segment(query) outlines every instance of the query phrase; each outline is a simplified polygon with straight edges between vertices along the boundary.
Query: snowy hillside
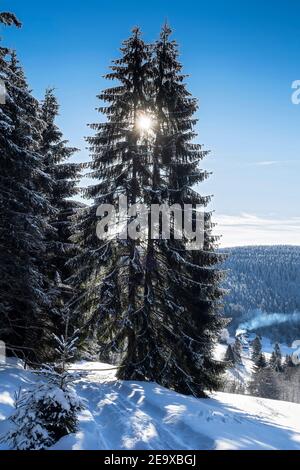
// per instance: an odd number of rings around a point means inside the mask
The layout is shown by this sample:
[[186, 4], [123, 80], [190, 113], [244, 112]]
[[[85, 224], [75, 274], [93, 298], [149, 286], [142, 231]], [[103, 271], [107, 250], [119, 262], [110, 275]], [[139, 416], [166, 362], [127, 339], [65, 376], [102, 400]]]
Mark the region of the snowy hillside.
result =
[[[300, 449], [300, 405], [290, 403], [238, 395], [215, 393], [208, 399], [197, 399], [172, 392], [153, 383], [137, 382], [122, 382], [116, 381], [113, 370], [108, 370], [111, 366], [100, 363], [78, 363], [72, 367], [86, 370], [76, 386], [78, 394], [86, 400], [86, 409], [80, 414], [80, 426], [77, 433], [61, 439], [53, 448], [60, 449], [86, 450], [91, 449], [216, 449]], [[20, 362], [9, 366], [0, 366], [0, 434], [5, 433], [12, 424], [6, 419], [12, 414], [14, 393], [19, 387], [28, 388], [35, 378], [31, 372], [23, 370]], [[105, 369], [101, 371], [93, 369]]]

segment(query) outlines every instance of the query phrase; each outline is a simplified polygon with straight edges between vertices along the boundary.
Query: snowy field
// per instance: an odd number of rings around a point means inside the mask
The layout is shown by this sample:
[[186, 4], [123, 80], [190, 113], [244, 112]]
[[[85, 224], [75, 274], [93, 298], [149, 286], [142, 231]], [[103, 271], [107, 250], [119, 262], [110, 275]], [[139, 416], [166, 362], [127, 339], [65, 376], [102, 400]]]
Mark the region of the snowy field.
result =
[[[175, 450], [190, 449], [258, 449], [262, 450], [273, 449], [300, 449], [300, 405], [286, 402], [222, 393], [215, 393], [208, 399], [197, 399], [172, 392], [153, 383], [116, 381], [113, 370], [106, 370], [112, 367], [101, 363], [84, 362], [72, 366], [86, 370], [78, 381], [76, 387], [78, 394], [86, 400], [86, 409], [80, 414], [80, 424], [78, 433], [62, 438], [52, 449], [81, 450], [108, 449], [171, 449]], [[31, 372], [23, 370], [21, 363], [8, 366], [0, 366], [0, 434], [5, 433], [11, 424], [7, 419], [13, 411], [14, 392], [21, 388], [29, 388], [35, 378]], [[104, 371], [95, 371], [91, 369], [104, 369]], [[2, 444], [1, 451], [6, 448]]]

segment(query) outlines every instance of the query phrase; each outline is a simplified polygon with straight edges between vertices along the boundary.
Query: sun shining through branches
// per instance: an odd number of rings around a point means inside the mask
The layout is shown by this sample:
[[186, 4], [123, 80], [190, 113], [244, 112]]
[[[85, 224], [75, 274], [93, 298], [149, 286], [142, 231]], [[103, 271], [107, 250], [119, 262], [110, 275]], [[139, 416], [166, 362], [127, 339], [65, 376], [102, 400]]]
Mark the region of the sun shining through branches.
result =
[[141, 113], [138, 117], [137, 119], [136, 126], [141, 132], [149, 133], [153, 128], [154, 126], [154, 121], [153, 117], [149, 114], [145, 113]]

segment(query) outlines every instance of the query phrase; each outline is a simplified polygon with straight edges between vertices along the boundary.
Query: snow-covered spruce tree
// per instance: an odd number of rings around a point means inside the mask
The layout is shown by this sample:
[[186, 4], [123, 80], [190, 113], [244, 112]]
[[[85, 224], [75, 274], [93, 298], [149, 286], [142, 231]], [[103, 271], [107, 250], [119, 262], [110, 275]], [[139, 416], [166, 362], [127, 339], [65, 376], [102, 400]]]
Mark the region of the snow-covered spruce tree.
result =
[[[8, 350], [36, 359], [38, 351], [43, 352], [42, 341], [49, 326], [47, 312], [49, 304], [45, 291], [45, 280], [42, 273], [41, 266], [45, 251], [45, 233], [47, 225], [43, 215], [51, 212], [51, 206], [41, 192], [41, 187], [50, 184], [44, 172], [43, 160], [38, 151], [38, 143], [43, 125], [38, 116], [39, 105], [30, 92], [23, 71], [18, 62], [14, 53], [9, 57], [1, 50], [0, 78], [4, 82], [6, 90], [5, 104], [0, 105], [0, 256], [0, 312], [1, 318], [0, 339], [6, 342]], [[4, 22], [9, 22], [9, 17], [5, 16]]]
[[252, 395], [265, 398], [276, 399], [280, 399], [280, 382], [279, 378], [281, 374], [280, 374], [266, 366], [266, 360], [264, 354], [261, 354], [257, 359], [252, 379], [249, 385], [249, 393]]
[[68, 161], [78, 149], [69, 146], [55, 122], [59, 112], [59, 106], [53, 89], [47, 89], [41, 107], [41, 116], [44, 126], [41, 137], [39, 150], [44, 160], [45, 173], [51, 178], [51, 186], [45, 188], [45, 193], [53, 209], [53, 213], [48, 220], [49, 227], [46, 238], [47, 258], [45, 275], [48, 282], [48, 292], [51, 303], [51, 311], [56, 331], [61, 333], [64, 326], [64, 318], [68, 313], [68, 302], [72, 296], [72, 290], [67, 280], [72, 273], [66, 262], [76, 253], [76, 248], [69, 238], [73, 235], [73, 218], [80, 205], [71, 198], [78, 193], [77, 183], [79, 179], [81, 166], [77, 163]]
[[[187, 240], [176, 240], [172, 229], [171, 240], [157, 240], [149, 243], [146, 258], [146, 283], [144, 293], [144, 305], [147, 321], [145, 340], [149, 366], [144, 375], [148, 378], [179, 392], [203, 397], [205, 390], [212, 390], [219, 386], [223, 365], [213, 358], [213, 349], [219, 332], [226, 324], [218, 313], [219, 301], [222, 296], [222, 290], [218, 287], [222, 276], [217, 267], [222, 258], [215, 251], [216, 238], [211, 235], [212, 224], [210, 214], [205, 213], [205, 223], [204, 244], [202, 249], [195, 251], [188, 250], [186, 246]], [[151, 203], [179, 204], [183, 209], [183, 204], [201, 205], [204, 209], [210, 199], [195, 191], [194, 186], [206, 179], [207, 173], [199, 168], [199, 162], [208, 154], [200, 146], [192, 141], [196, 135], [193, 129], [196, 122], [194, 114], [197, 109], [197, 101], [191, 97], [183, 80], [182, 67], [179, 62], [177, 44], [169, 39], [171, 32], [169, 27], [165, 26], [154, 48], [154, 110], [156, 123], [155, 130], [156, 135], [153, 147]]]
[[47, 448], [56, 443], [60, 438], [77, 430], [78, 420], [78, 414], [83, 408], [83, 402], [78, 396], [73, 386], [74, 379], [74, 375], [69, 373], [67, 369], [68, 362], [73, 358], [76, 351], [76, 345], [77, 340], [76, 335], [68, 339], [61, 337], [55, 337], [56, 349], [58, 357], [58, 361], [56, 365], [46, 366], [35, 374], [40, 378], [33, 388], [19, 393], [15, 402], [16, 410], [10, 419], [13, 424], [12, 430], [6, 435], [2, 437], [2, 441], [7, 442], [10, 447], [15, 450], [42, 450]]
[[269, 363], [270, 368], [276, 371], [277, 372], [282, 372], [283, 368], [282, 367], [282, 356], [279, 344], [277, 343], [276, 342], [274, 349], [274, 350], [271, 355], [271, 357]]
[[[107, 78], [119, 80], [122, 84], [106, 91], [99, 96], [110, 104], [99, 109], [108, 115], [108, 122], [94, 125], [96, 136], [89, 139], [93, 155], [92, 176], [101, 181], [87, 190], [87, 196], [94, 199], [94, 205], [86, 210], [84, 216], [79, 220], [77, 236], [82, 252], [74, 261], [79, 269], [74, 277], [75, 285], [86, 286], [86, 294], [80, 297], [77, 307], [78, 313], [83, 312], [86, 322], [97, 326], [98, 338], [108, 349], [120, 352], [122, 360], [118, 373], [120, 379], [152, 380], [183, 393], [203, 396], [204, 390], [217, 388], [223, 366], [213, 359], [213, 347], [220, 329], [225, 325], [217, 311], [222, 292], [218, 285], [222, 276], [216, 266], [221, 259], [215, 252], [215, 239], [211, 234], [212, 225], [209, 214], [205, 214], [205, 239], [203, 249], [197, 252], [187, 251], [184, 241], [152, 240], [150, 234], [146, 241], [127, 240], [122, 242], [114, 240], [99, 241], [96, 236], [96, 211], [99, 204], [114, 203], [119, 195], [128, 196], [128, 203], [185, 203], [207, 205], [209, 198], [201, 196], [192, 189], [193, 185], [204, 180], [207, 173], [198, 169], [198, 163], [206, 154], [200, 146], [192, 143], [194, 119], [193, 115], [197, 107], [183, 83], [176, 45], [168, 40], [170, 32], [166, 27], [155, 49], [155, 63], [150, 61], [149, 49], [141, 40], [137, 29], [124, 45], [122, 58], [116, 62]], [[151, 141], [141, 134], [136, 124], [140, 114], [153, 115], [156, 123], [152, 131]]]
[[239, 364], [242, 364], [242, 346], [241, 342], [237, 336], [233, 345], [233, 351], [235, 359], [235, 362]]
[[285, 358], [283, 366], [284, 369], [296, 367], [296, 365], [291, 355], [286, 355]]
[[[93, 200], [93, 204], [83, 210], [78, 219], [75, 239], [81, 251], [70, 263], [75, 272], [72, 277], [73, 285], [78, 293], [83, 286], [84, 290], [73, 303], [78, 317], [78, 326], [82, 326], [90, 338], [96, 339], [101, 347], [101, 355], [112, 353], [120, 354], [123, 360], [119, 375], [128, 378], [133, 377], [136, 370], [134, 365], [140, 362], [138, 342], [143, 350], [147, 341], [144, 337], [139, 337], [141, 314], [141, 308], [143, 304], [142, 287], [144, 269], [140, 257], [139, 242], [131, 239], [121, 240], [113, 237], [107, 240], [100, 240], [95, 233], [99, 219], [96, 215], [98, 207], [103, 204], [113, 204], [117, 207], [119, 195], [127, 197], [129, 206], [142, 201], [143, 189], [149, 180], [147, 147], [143, 144], [138, 127], [138, 119], [148, 108], [150, 65], [150, 56], [149, 47], [142, 41], [140, 30], [135, 28], [130, 38], [124, 42], [121, 50], [122, 56], [113, 62], [110, 73], [106, 74], [106, 79], [115, 81], [114, 86], [103, 91], [98, 97], [105, 103], [98, 110], [106, 115], [106, 122], [90, 125], [96, 135], [87, 139], [90, 146], [92, 161], [89, 165], [91, 171], [89, 176], [98, 181], [85, 191], [86, 198]], [[123, 221], [126, 227], [134, 217]]]
[[256, 357], [255, 361], [255, 365], [257, 368], [258, 369], [263, 369], [267, 366], [267, 362], [264, 354], [262, 353], [261, 353]]
[[235, 355], [232, 346], [229, 344], [226, 350], [225, 357], [224, 355], [224, 360], [231, 366], [235, 364]]
[[261, 354], [262, 350], [262, 345], [259, 336], [256, 335], [256, 336], [252, 343], [252, 356], [251, 356], [253, 361], [256, 361], [257, 359]]

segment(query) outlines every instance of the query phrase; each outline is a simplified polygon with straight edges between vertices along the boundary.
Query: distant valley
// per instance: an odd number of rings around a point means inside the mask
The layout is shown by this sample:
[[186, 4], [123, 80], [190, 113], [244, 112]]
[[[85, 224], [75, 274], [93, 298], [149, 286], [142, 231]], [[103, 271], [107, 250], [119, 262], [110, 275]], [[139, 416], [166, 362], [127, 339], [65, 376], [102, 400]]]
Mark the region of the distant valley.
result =
[[249, 247], [239, 247], [220, 250], [229, 255], [222, 268], [227, 272], [223, 285], [228, 291], [224, 299], [224, 315], [232, 319], [229, 325], [229, 329], [232, 333], [242, 326], [249, 331], [255, 331], [276, 341], [291, 343], [296, 339], [300, 339], [300, 246], [253, 246]]

